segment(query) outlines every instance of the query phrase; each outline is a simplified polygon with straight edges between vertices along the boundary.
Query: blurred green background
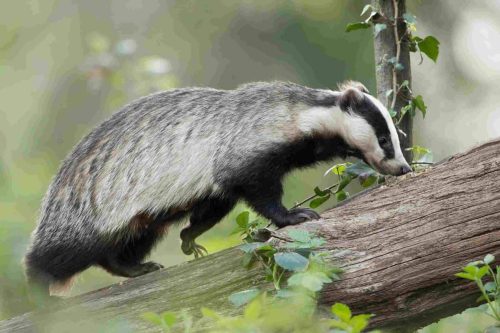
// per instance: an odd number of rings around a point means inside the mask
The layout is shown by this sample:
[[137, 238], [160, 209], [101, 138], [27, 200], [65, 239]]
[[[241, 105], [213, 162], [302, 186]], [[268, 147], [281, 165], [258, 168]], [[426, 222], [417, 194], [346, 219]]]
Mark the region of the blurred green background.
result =
[[[366, 2], [342, 0], [244, 1], [220, 0], [203, 1], [187, 0], [117, 0], [101, 1], [51, 0], [11, 1], [5, 0], [0, 14], [0, 318], [6, 318], [25, 310], [25, 289], [21, 260], [36, 222], [40, 202], [60, 162], [81, 137], [124, 104], [138, 97], [158, 90], [184, 86], [206, 86], [228, 89], [249, 81], [288, 80], [313, 87], [334, 88], [340, 80], [353, 79], [363, 82], [371, 92], [375, 90], [372, 34], [368, 31], [344, 33], [346, 23], [359, 20], [359, 14]], [[415, 143], [433, 149], [435, 161], [500, 135], [500, 110], [497, 84], [500, 74], [500, 1], [408, 1], [408, 10], [417, 16], [417, 35], [433, 34], [441, 41], [441, 54], [436, 64], [413, 55], [413, 91], [424, 96], [429, 109], [426, 119], [416, 116]], [[322, 176], [328, 165], [324, 164], [314, 169], [297, 172], [287, 177], [285, 203], [290, 205], [310, 194], [316, 185], [330, 185], [335, 179]], [[203, 236], [200, 242], [212, 252], [240, 243], [238, 237], [229, 235], [234, 225], [234, 216], [244, 208], [238, 207], [225, 221]], [[168, 266], [192, 259], [181, 254], [178, 229], [172, 231], [153, 253], [153, 259]], [[72, 292], [74, 296], [121, 280], [94, 267], [80, 275]], [[432, 326], [427, 332], [471, 332], [478, 321], [466, 314], [444, 325], [457, 325], [455, 330]]]

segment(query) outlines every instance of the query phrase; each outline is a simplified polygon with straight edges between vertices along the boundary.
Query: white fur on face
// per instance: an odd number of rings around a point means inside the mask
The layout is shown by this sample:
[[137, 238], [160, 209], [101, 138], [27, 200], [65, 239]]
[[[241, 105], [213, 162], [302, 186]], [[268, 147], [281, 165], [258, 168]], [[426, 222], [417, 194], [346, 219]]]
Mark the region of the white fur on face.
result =
[[389, 130], [394, 151], [394, 158], [389, 160], [380, 160], [379, 167], [386, 173], [392, 174], [396, 174], [399, 172], [400, 168], [404, 166], [409, 167], [409, 166], [405, 159], [401, 150], [399, 138], [396, 128], [388, 111], [380, 101], [374, 97], [368, 94], [364, 95], [371, 100], [375, 105], [386, 121]]

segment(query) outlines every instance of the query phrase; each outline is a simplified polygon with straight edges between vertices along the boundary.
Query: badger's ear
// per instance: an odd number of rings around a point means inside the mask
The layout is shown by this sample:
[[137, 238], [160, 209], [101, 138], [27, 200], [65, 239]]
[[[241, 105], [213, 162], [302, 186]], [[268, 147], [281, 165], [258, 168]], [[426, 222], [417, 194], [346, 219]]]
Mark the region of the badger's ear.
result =
[[357, 81], [349, 80], [343, 82], [338, 85], [339, 91], [343, 91], [348, 89], [351, 88], [355, 88], [365, 93], [369, 93], [368, 89], [361, 83]]
[[338, 104], [341, 109], [345, 111], [346, 110], [350, 107], [354, 107], [362, 103], [364, 99], [364, 95], [363, 94], [359, 89], [355, 88], [348, 88], [348, 89], [341, 91], [341, 93], [339, 97], [339, 102]]

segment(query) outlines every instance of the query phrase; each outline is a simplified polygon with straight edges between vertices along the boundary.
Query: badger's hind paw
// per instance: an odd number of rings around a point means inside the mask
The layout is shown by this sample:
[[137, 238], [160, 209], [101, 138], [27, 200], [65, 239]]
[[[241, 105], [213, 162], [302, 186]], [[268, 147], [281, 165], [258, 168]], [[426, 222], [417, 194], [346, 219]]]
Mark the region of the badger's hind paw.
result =
[[189, 255], [194, 254], [195, 258], [198, 258], [208, 254], [208, 252], [205, 247], [196, 243], [194, 240], [183, 240], [181, 247], [182, 250], [184, 254]]

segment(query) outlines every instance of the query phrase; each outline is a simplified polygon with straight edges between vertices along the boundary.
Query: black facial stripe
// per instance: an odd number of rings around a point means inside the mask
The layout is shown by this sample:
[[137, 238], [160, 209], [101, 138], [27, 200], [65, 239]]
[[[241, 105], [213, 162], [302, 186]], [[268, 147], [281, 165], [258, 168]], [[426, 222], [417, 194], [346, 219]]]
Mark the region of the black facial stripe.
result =
[[[387, 123], [385, 119], [376, 106], [370, 99], [365, 96], [362, 102], [355, 104], [357, 105], [350, 106], [350, 110], [354, 113], [360, 116], [366, 120], [374, 130], [377, 138], [385, 137], [387, 139], [387, 143], [381, 145], [385, 155], [385, 158], [390, 159], [394, 158], [395, 154], [394, 148], [390, 131]], [[343, 111], [347, 111], [348, 107], [341, 108]]]

